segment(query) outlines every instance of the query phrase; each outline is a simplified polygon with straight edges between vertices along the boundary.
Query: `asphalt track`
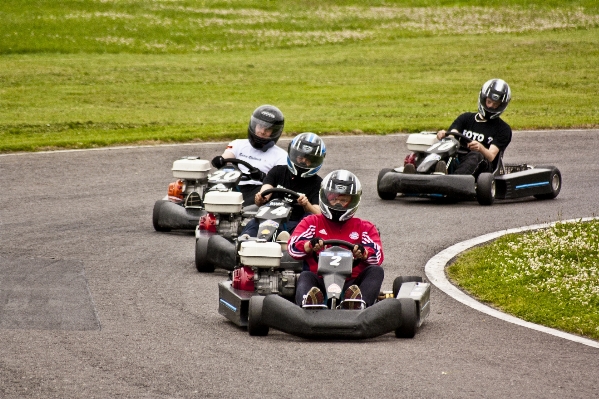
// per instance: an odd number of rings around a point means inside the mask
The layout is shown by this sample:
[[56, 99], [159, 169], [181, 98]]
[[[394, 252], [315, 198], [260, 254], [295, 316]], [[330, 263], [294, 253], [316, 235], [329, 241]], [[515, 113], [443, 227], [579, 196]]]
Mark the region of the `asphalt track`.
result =
[[[367, 341], [309, 341], [273, 331], [266, 337], [251, 337], [217, 313], [217, 283], [227, 278], [225, 271], [198, 275], [193, 264], [194, 238], [191, 234], [154, 232], [151, 221], [153, 203], [165, 194], [173, 161], [183, 155], [199, 155], [208, 160], [223, 151], [223, 143], [8, 155], [0, 157], [0, 398], [42, 397], [47, 398], [240, 398], [509, 398], [599, 398], [599, 349], [494, 318], [459, 302], [433, 286], [431, 315], [414, 339], [396, 339], [393, 333]], [[351, 169], [361, 180], [365, 190], [358, 216], [372, 220], [381, 230], [385, 253], [385, 290], [397, 275], [425, 275], [425, 264], [438, 253], [459, 242], [497, 231], [530, 225], [599, 215], [599, 130], [585, 131], [516, 132], [504, 159], [509, 163], [557, 165], [563, 176], [563, 188], [557, 200], [498, 201], [491, 207], [481, 207], [475, 202], [437, 203], [422, 199], [380, 200], [376, 194], [376, 178], [380, 169], [400, 165], [406, 153], [405, 135], [326, 137], [328, 153], [323, 172], [339, 168]]]

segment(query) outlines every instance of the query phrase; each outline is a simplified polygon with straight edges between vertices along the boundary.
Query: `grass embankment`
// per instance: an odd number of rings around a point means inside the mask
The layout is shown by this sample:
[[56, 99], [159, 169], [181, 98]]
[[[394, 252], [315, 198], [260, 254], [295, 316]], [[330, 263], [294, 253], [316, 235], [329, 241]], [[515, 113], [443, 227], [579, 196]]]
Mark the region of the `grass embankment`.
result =
[[482, 82], [497, 76], [510, 82], [514, 98], [504, 117], [516, 129], [597, 127], [599, 105], [589, 100], [599, 92], [599, 47], [599, 8], [589, 1], [571, 3], [518, 1], [504, 2], [461, 1], [448, 8], [431, 1], [348, 1], [308, 2], [280, 1], [256, 6], [255, 2], [181, 1], [39, 1], [34, 4], [16, 0], [0, 4], [4, 24], [0, 36], [0, 151], [32, 151], [51, 148], [81, 148], [129, 143], [227, 139], [244, 136], [250, 111], [264, 102], [280, 106], [287, 118], [286, 131], [291, 134], [303, 131], [382, 134], [446, 128], [460, 112], [476, 109], [476, 96]]
[[449, 277], [471, 295], [506, 312], [528, 321], [599, 340], [599, 219], [587, 222], [559, 223], [547, 229], [519, 234], [506, 235], [490, 244], [473, 249], [461, 255], [447, 270]]

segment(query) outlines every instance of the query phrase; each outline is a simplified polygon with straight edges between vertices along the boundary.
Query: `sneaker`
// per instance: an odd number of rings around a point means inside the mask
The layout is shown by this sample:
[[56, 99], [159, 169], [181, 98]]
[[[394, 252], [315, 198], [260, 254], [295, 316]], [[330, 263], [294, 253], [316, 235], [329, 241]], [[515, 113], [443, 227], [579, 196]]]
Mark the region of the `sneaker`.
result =
[[362, 295], [360, 289], [357, 285], [352, 285], [348, 287], [344, 294], [344, 298], [340, 305], [340, 309], [347, 309], [351, 310], [358, 309], [363, 309], [365, 304], [362, 299]]
[[414, 174], [416, 173], [416, 169], [414, 164], [410, 163], [406, 164], [405, 164], [403, 169], [403, 173], [410, 174]]
[[279, 242], [288, 242], [290, 235], [287, 231], [281, 231], [276, 238], [276, 241]]
[[434, 174], [443, 174], [443, 175], [447, 174], [447, 166], [445, 162], [441, 160], [436, 163]]
[[324, 302], [324, 296], [321, 290], [317, 287], [312, 287], [307, 294], [303, 296], [302, 308], [311, 308], [316, 307], [320, 308], [325, 307]]

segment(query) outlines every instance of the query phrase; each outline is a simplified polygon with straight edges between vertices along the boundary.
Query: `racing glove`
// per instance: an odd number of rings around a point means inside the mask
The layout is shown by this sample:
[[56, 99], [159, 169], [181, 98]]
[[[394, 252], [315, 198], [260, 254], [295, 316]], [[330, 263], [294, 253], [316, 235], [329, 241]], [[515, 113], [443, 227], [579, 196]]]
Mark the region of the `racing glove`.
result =
[[362, 258], [366, 257], [368, 256], [368, 252], [365, 247], [361, 244], [356, 244], [360, 253]]
[[249, 171], [251, 179], [256, 180], [263, 181], [264, 177], [266, 176], [266, 174], [257, 168], [254, 168]]
[[318, 241], [322, 241], [322, 238], [316, 236], [311, 239], [310, 238], [309, 244], [310, 242], [310, 248], [312, 249], [320, 242]]
[[213, 158], [211, 162], [212, 166], [218, 169], [222, 168], [226, 163], [225, 159], [221, 156], [217, 156]]

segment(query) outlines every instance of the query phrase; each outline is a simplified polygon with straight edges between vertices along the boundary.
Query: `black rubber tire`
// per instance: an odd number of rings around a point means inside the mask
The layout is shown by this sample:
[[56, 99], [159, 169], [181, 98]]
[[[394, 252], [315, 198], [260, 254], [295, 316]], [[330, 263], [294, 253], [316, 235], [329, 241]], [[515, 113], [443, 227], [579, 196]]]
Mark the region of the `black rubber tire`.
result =
[[380, 182], [383, 176], [387, 173], [393, 171], [393, 169], [385, 168], [387, 169], [382, 169], [379, 173], [377, 180], [377, 192], [379, 197], [383, 200], [392, 200], [396, 198], [397, 194], [396, 192], [381, 192], [379, 189]]
[[400, 326], [395, 330], [395, 334], [397, 338], [413, 338], [416, 334], [418, 319], [416, 303], [413, 299], [407, 298], [400, 298], [401, 307], [402, 321]]
[[198, 272], [205, 273], [210, 273], [214, 272], [215, 268], [213, 264], [208, 261], [208, 246], [209, 236], [201, 236], [196, 240], [195, 251], [195, 262], [196, 268]]
[[171, 231], [171, 229], [160, 225], [160, 209], [164, 201], [165, 200], [160, 200], [156, 201], [153, 209], [153, 213], [152, 220], [154, 229], [159, 232], [167, 232]]
[[250, 336], [264, 336], [268, 335], [269, 327], [261, 323], [262, 317], [263, 302], [265, 298], [264, 296], [255, 295], [251, 297], [249, 301], [248, 318], [248, 322], [247, 329]]
[[419, 276], [397, 276], [393, 282], [393, 297], [396, 298], [402, 284], [408, 282], [419, 282], [419, 283], [423, 282], [423, 278]]
[[478, 178], [476, 184], [476, 197], [479, 204], [487, 206], [492, 205], [495, 199], [495, 191], [496, 193], [495, 180], [493, 174], [489, 173], [481, 173]]
[[561, 173], [558, 168], [551, 166], [536, 167], [539, 168], [546, 168], [551, 169], [550, 181], [550, 185], [552, 190], [550, 193], [540, 194], [534, 195], [534, 197], [541, 200], [552, 199], [556, 198], [560, 194], [562, 184], [562, 180]]

